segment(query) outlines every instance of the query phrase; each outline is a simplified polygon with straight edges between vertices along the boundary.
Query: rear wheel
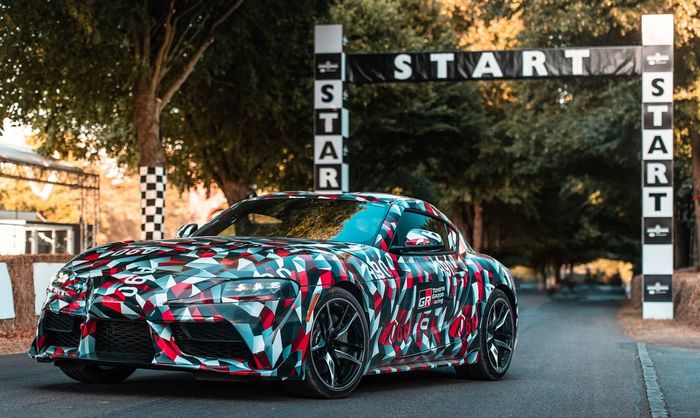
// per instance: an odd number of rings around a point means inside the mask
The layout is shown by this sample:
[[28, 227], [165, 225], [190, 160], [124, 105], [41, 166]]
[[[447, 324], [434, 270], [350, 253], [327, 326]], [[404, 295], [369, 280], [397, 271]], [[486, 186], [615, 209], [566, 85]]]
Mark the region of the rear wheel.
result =
[[306, 358], [305, 380], [297, 382], [285, 382], [285, 388], [291, 393], [298, 396], [321, 398], [338, 398], [346, 396], [355, 389], [363, 375], [367, 356], [368, 338], [368, 330], [367, 321], [361, 306], [351, 293], [341, 288], [331, 288], [321, 299], [315, 309], [309, 346]]
[[485, 308], [478, 333], [479, 347], [479, 360], [474, 364], [467, 364], [454, 367], [459, 375], [466, 378], [485, 380], [499, 380], [504, 376], [510, 365], [515, 342], [515, 325], [513, 308], [504, 292], [496, 288], [491, 294]]
[[59, 367], [63, 373], [72, 379], [85, 383], [102, 384], [112, 384], [121, 382], [134, 373], [135, 368], [123, 366], [108, 366], [89, 364], [91, 365], [79, 364], [61, 364]]

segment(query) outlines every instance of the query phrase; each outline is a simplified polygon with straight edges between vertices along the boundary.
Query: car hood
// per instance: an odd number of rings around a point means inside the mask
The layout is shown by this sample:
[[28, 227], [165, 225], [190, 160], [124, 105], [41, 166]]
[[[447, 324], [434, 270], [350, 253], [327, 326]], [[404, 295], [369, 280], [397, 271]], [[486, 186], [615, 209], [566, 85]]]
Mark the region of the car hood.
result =
[[367, 246], [359, 244], [324, 242], [296, 239], [274, 238], [208, 237], [196, 237], [192, 238], [153, 241], [128, 241], [104, 245], [87, 251], [71, 261], [66, 267], [77, 273], [89, 271], [92, 278], [111, 276], [118, 273], [129, 273], [137, 275], [174, 276], [231, 279], [272, 276], [276, 277], [297, 278], [284, 270], [285, 267], [301, 268], [314, 266], [290, 265], [295, 261], [333, 259], [345, 258], [351, 253], [364, 250]]
[[325, 275], [344, 269], [344, 262], [350, 255], [368, 251], [374, 247], [357, 244], [322, 242], [293, 239], [278, 239], [227, 237], [193, 237], [193, 238], [152, 241], [129, 241], [104, 245], [87, 251], [69, 262], [65, 268], [79, 280], [72, 281], [86, 283], [86, 291], [94, 303], [124, 303], [141, 307], [149, 305], [159, 306], [174, 300], [190, 300], [206, 290], [224, 281], [247, 279], [259, 277], [281, 277], [295, 281], [301, 287], [308, 286], [310, 276], [316, 282]]

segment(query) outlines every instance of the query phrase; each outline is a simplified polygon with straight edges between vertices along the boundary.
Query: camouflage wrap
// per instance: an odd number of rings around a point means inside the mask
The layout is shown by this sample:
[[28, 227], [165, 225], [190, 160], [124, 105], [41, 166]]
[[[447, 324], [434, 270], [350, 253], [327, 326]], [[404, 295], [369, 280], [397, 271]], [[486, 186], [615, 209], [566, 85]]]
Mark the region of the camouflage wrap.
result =
[[[430, 214], [452, 225], [444, 215], [431, 205], [419, 200], [386, 195], [343, 194], [328, 195], [295, 192], [266, 195], [255, 199], [306, 198], [321, 199], [347, 199], [385, 203], [389, 209], [373, 245], [320, 242], [292, 239], [205, 237], [107, 244], [90, 250], [76, 257], [63, 268], [50, 287], [30, 352], [31, 357], [41, 360], [69, 359], [91, 361], [107, 361], [146, 367], [153, 366], [185, 370], [218, 372], [232, 375], [286, 379], [302, 379], [314, 315], [313, 308], [325, 289], [339, 285], [359, 297], [366, 314], [370, 337], [369, 358], [365, 372], [369, 374], [421, 369], [476, 361], [479, 355], [476, 340], [483, 307], [494, 287], [504, 288], [515, 303], [514, 285], [507, 269], [491, 258], [472, 252], [455, 228], [449, 234], [450, 243], [457, 251], [431, 256], [399, 255], [388, 252], [399, 219], [406, 208]], [[182, 325], [229, 322], [242, 339], [247, 355], [229, 358], [194, 355], [182, 348], [174, 329]], [[127, 321], [142, 324], [150, 337], [152, 357], [136, 364], [128, 358], [104, 357], [96, 347], [96, 329], [104, 321]], [[233, 300], [227, 293], [227, 284], [243, 280], [279, 278], [286, 290], [280, 297], [270, 300]], [[67, 315], [79, 322], [79, 342], [73, 347], [56, 345], [46, 332], [45, 317], [52, 314]], [[419, 306], [425, 298], [420, 295], [429, 295], [432, 301], [441, 300], [439, 304]]]

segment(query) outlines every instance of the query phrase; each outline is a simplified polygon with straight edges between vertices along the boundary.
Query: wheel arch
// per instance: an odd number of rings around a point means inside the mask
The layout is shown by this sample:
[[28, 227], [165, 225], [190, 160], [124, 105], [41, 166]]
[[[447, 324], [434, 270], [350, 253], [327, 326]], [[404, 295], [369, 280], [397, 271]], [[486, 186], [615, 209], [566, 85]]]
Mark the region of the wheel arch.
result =
[[363, 296], [363, 290], [360, 285], [354, 282], [350, 281], [337, 281], [332, 287], [337, 287], [347, 291], [357, 300], [361, 308], [368, 325], [371, 330], [370, 321], [370, 316], [368, 308], [367, 302]]
[[352, 294], [366, 313], [366, 304], [362, 295], [362, 291], [358, 285], [353, 283], [349, 281], [338, 281], [332, 286], [335, 287], [341, 288]]
[[514, 290], [510, 287], [505, 284], [500, 284], [495, 288], [499, 289], [505, 293], [511, 305], [514, 317], [514, 333], [516, 340], [517, 345], [517, 338], [519, 329], [518, 325], [519, 321], [518, 316], [519, 318], [519, 312], [516, 298]]
[[514, 312], [517, 316], [517, 302], [515, 296], [515, 294], [512, 289], [508, 286], [504, 284], [500, 284], [496, 286], [496, 288], [504, 292], [508, 298], [509, 301]]

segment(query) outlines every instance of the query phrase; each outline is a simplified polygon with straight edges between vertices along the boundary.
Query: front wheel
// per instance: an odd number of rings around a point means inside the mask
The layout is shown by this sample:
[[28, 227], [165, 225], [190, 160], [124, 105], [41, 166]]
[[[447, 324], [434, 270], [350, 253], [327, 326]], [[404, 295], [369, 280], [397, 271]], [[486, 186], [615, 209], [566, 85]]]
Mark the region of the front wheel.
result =
[[134, 373], [135, 368], [123, 366], [108, 366], [89, 364], [61, 364], [59, 367], [63, 373], [72, 379], [85, 383], [100, 384], [113, 384], [121, 382]]
[[474, 364], [466, 364], [454, 367], [461, 377], [482, 380], [499, 380], [504, 376], [510, 366], [515, 342], [515, 324], [513, 308], [504, 292], [498, 289], [494, 289], [491, 294], [484, 310], [477, 338], [479, 342], [479, 352], [478, 361]]
[[316, 305], [306, 362], [305, 380], [297, 382], [285, 382], [285, 388], [291, 393], [298, 396], [321, 398], [338, 398], [346, 396], [356, 388], [363, 376], [368, 350], [368, 325], [362, 307], [352, 294], [342, 288], [330, 288]]

